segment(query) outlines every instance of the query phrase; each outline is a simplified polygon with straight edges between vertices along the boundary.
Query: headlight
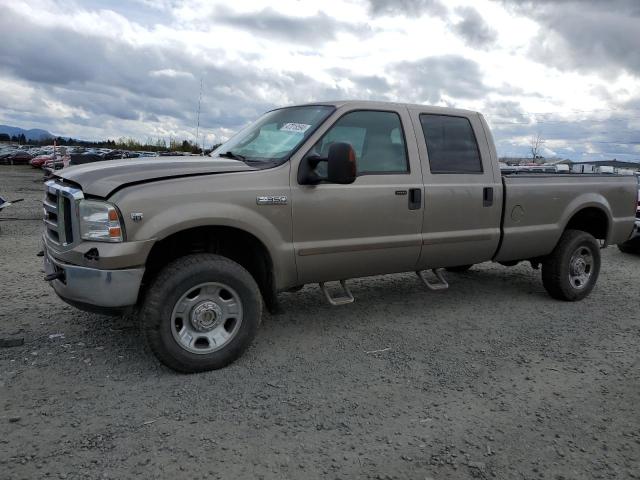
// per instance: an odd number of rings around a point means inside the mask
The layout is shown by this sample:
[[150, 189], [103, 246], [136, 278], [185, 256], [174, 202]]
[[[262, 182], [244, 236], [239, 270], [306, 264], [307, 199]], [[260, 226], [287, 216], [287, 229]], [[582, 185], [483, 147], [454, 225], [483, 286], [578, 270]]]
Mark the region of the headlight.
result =
[[111, 242], [123, 242], [123, 237], [122, 228], [118, 212], [114, 206], [106, 202], [89, 200], [81, 200], [79, 206], [80, 228], [81, 238], [85, 240]]

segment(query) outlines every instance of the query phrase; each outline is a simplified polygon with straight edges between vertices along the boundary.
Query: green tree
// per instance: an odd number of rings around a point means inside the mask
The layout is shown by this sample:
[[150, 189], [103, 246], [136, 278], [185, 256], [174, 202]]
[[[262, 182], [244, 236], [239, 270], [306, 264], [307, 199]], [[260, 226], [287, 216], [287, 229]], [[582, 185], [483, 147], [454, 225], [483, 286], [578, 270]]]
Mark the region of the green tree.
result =
[[163, 138], [158, 137], [155, 143], [155, 147], [158, 149], [162, 150], [166, 150], [167, 147], [166, 140]]

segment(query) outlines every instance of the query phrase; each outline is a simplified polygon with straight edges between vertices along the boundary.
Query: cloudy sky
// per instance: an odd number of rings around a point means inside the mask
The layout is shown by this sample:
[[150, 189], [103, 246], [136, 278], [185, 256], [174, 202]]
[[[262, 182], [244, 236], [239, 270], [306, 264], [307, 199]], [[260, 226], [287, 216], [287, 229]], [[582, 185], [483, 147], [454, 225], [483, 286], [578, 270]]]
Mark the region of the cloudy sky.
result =
[[296, 103], [350, 98], [401, 101], [475, 109], [483, 112], [493, 128], [500, 155], [525, 155], [531, 136], [539, 134], [546, 140], [544, 154], [578, 159], [640, 159], [640, 0], [364, 0], [324, 1], [291, 0], [267, 1], [157, 0], [114, 1], [104, 0], [0, 0], [0, 123], [29, 128], [44, 128], [56, 134], [87, 139], [128, 136], [144, 140], [150, 137], [194, 138], [200, 82], [203, 86], [200, 124], [208, 145], [225, 138], [269, 108]]

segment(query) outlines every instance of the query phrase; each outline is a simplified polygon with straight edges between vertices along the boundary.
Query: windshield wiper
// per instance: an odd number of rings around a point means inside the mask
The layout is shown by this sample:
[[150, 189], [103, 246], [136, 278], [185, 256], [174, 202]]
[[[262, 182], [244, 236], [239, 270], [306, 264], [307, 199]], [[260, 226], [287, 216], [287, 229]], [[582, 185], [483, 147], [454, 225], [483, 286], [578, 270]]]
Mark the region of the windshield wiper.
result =
[[220, 157], [233, 159], [243, 161], [243, 162], [247, 159], [243, 155], [237, 154], [231, 151], [227, 151], [218, 155]]
[[244, 156], [230, 151], [218, 154], [218, 157], [234, 159], [235, 160], [239, 160], [250, 166], [258, 166], [263, 168], [267, 168], [276, 164], [281, 163], [277, 160], [261, 160], [253, 158], [248, 159]]

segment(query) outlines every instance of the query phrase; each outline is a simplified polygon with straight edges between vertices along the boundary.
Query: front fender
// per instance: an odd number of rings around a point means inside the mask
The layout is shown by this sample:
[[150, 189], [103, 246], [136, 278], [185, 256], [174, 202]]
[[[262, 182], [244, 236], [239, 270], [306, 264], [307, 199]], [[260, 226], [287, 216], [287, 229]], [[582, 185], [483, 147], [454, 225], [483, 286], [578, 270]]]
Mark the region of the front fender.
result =
[[173, 234], [190, 228], [206, 226], [221, 226], [238, 228], [252, 234], [257, 238], [271, 251], [275, 245], [283, 245], [287, 240], [277, 228], [269, 220], [246, 207], [217, 202], [203, 202], [186, 205], [176, 205], [155, 214], [149, 218], [145, 216], [145, 222], [136, 231], [134, 241], [146, 238], [153, 238], [161, 240]]
[[178, 232], [197, 227], [231, 227], [247, 232], [261, 241], [273, 260], [277, 286], [295, 284], [297, 279], [291, 229], [291, 205], [287, 202], [276, 205], [257, 205], [257, 196], [289, 196], [288, 164], [280, 167], [264, 171], [165, 180], [126, 188], [117, 192], [110, 200], [117, 205], [123, 214], [128, 241], [152, 239], [158, 241]]

